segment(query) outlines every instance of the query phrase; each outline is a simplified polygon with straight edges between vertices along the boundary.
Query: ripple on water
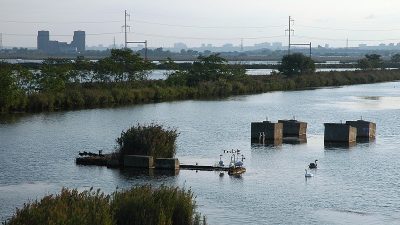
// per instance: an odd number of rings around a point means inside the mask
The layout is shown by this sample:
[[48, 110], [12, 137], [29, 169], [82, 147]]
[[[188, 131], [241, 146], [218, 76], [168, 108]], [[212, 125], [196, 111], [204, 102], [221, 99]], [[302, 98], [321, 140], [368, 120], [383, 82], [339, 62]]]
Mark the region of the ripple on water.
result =
[[[27, 200], [39, 198], [49, 193], [58, 193], [63, 186], [84, 190], [92, 187], [110, 193], [119, 188], [126, 188], [143, 184], [180, 186], [194, 190], [200, 211], [206, 215], [210, 224], [228, 225], [245, 224], [394, 224], [400, 220], [399, 211], [400, 166], [397, 162], [400, 158], [400, 132], [399, 108], [400, 90], [396, 88], [400, 83], [382, 83], [380, 84], [351, 86], [347, 87], [288, 92], [278, 92], [247, 96], [234, 97], [217, 101], [186, 101], [132, 106], [110, 109], [100, 109], [38, 114], [0, 120], [0, 219], [9, 216]], [[177, 176], [170, 176], [94, 167], [83, 167], [74, 165], [74, 158], [78, 151], [86, 150], [93, 151], [101, 150], [110, 151], [115, 148], [115, 138], [119, 136], [121, 131], [138, 122], [143, 123], [158, 122], [170, 127], [175, 127], [181, 132], [177, 145], [177, 157], [184, 163], [214, 164], [222, 150], [241, 149], [246, 158], [247, 171], [240, 179], [213, 172], [180, 171]], [[287, 119], [294, 117], [308, 122], [308, 142], [300, 145], [283, 144], [275, 147], [251, 145], [249, 138], [251, 121]], [[359, 119], [362, 115], [364, 119], [375, 121], [378, 127], [378, 136], [375, 142], [359, 145], [349, 148], [323, 148], [323, 123]], [[304, 179], [304, 170], [315, 158], [319, 160], [319, 169], [311, 172], [316, 176], [310, 179]], [[229, 162], [229, 156], [225, 155], [224, 161]]]

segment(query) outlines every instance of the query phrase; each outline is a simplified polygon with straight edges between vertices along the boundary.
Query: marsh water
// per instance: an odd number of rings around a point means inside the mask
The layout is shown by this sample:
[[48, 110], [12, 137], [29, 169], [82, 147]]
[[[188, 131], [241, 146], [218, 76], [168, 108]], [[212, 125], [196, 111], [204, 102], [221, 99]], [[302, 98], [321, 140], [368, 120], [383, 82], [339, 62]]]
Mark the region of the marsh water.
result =
[[[199, 211], [207, 217], [209, 224], [227, 225], [256, 224], [400, 224], [400, 86], [399, 82], [384, 83], [288, 92], [277, 92], [246, 96], [238, 96], [220, 100], [170, 102], [115, 108], [46, 113], [28, 115], [2, 116], [0, 126], [0, 219], [4, 220], [12, 215], [16, 207], [21, 207], [24, 202], [41, 198], [45, 195], [59, 192], [63, 186], [85, 190], [91, 187], [110, 193], [118, 189], [144, 184], [161, 185], [170, 185], [189, 188], [195, 193]], [[116, 147], [115, 139], [125, 129], [136, 123], [160, 123], [176, 129], [180, 132], [177, 145], [177, 156], [182, 163], [215, 164], [223, 150], [241, 149], [246, 158], [245, 163], [247, 170], [241, 177], [220, 176], [217, 172], [186, 171], [182, 170], [176, 175], [75, 165], [74, 160], [80, 150], [110, 152]], [[285, 144], [274, 146], [250, 145], [250, 125], [251, 121], [289, 119], [293, 117], [308, 122], [308, 138], [307, 143], [297, 145]], [[375, 142], [359, 144], [350, 148], [325, 148], [323, 142], [324, 122], [337, 122], [361, 118], [377, 122], [377, 137]], [[305, 179], [304, 168], [315, 159], [319, 160], [318, 169], [312, 171], [314, 178]], [[225, 155], [223, 160], [228, 161], [229, 156]]]

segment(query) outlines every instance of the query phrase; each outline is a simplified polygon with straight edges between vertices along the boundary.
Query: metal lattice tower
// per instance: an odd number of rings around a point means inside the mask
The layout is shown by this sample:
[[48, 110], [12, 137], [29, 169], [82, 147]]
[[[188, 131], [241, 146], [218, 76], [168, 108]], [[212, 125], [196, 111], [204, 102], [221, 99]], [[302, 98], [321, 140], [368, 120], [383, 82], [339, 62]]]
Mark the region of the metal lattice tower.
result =
[[287, 30], [288, 34], [288, 55], [290, 55], [291, 47], [291, 33], [293, 32], [294, 35], [294, 31], [291, 26], [291, 25], [294, 21], [295, 20], [290, 17], [292, 16], [289, 16], [289, 21], [288, 25], [289, 27], [286, 31], [285, 29], [285, 33]]
[[130, 31], [130, 27], [131, 26], [127, 25], [127, 18], [128, 16], [130, 21], [130, 14], [127, 13], [127, 10], [125, 10], [124, 21], [125, 22], [123, 26], [121, 27], [124, 29], [125, 39], [125, 48], [127, 48], [128, 41], [127, 40], [127, 34], [128, 30], [127, 32], [128, 28], [129, 28]]
[[0, 33], [0, 50], [3, 49], [3, 42], [2, 33]]

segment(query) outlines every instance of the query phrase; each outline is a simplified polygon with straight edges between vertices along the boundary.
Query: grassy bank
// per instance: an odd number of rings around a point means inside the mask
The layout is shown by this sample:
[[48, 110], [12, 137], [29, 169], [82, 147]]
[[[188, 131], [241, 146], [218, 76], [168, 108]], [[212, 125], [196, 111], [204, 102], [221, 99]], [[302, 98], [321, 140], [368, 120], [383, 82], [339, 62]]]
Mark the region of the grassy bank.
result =
[[[19, 65], [0, 64], [0, 112], [33, 112], [108, 107], [178, 100], [219, 98], [237, 95], [261, 93], [273, 91], [299, 90], [323, 87], [373, 83], [400, 80], [400, 70], [371, 70], [340, 72], [327, 72], [313, 73], [314, 67], [309, 70], [305, 68], [296, 69], [294, 74], [287, 73], [267, 76], [248, 76], [242, 65], [229, 65], [226, 60], [216, 55], [212, 55], [205, 57], [199, 57], [197, 61], [183, 68], [171, 61], [166, 61], [162, 65], [171, 71], [166, 80], [147, 80], [146, 76], [155, 65], [143, 59], [129, 50], [113, 50], [110, 57], [94, 62], [79, 58], [74, 61], [59, 59], [49, 59], [43, 62], [39, 68], [26, 68]], [[297, 66], [296, 62], [288, 62], [286, 67]], [[299, 55], [299, 59], [308, 59]], [[295, 54], [293, 59], [297, 59]]]
[[47, 196], [39, 201], [35, 201], [24, 205], [21, 209], [18, 209], [11, 219], [7, 221], [7, 225], [55, 225], [62, 224], [69, 225], [74, 225], [78, 224], [83, 225], [125, 225], [132, 224], [155, 225], [205, 225], [206, 221], [196, 211], [196, 206], [192, 192], [182, 189], [163, 186], [159, 188], [154, 188], [150, 186], [141, 186], [127, 190], [114, 192], [112, 195], [106, 195], [100, 192], [100, 190], [79, 192], [76, 190], [63, 189], [60, 194]]
[[8, 105], [3, 105], [3, 111], [10, 112], [34, 112], [77, 109], [89, 108], [108, 107], [158, 102], [177, 100], [195, 99], [216, 98], [226, 97], [234, 95], [253, 94], [274, 91], [300, 90], [305, 89], [323, 87], [386, 82], [400, 80], [400, 70], [391, 70], [389, 71], [365, 71], [343, 72], [328, 72], [311, 74], [292, 77], [286, 77], [282, 75], [245, 77], [231, 81], [227, 80], [210, 81], [200, 82], [194, 86], [188, 86], [170, 85], [165, 81], [146, 81], [139, 84], [138, 82], [128, 83], [130, 82], [106, 84], [94, 83], [86, 85], [69, 85], [64, 90], [56, 92], [37, 92], [26, 94], [19, 92], [13, 94], [13, 103]]

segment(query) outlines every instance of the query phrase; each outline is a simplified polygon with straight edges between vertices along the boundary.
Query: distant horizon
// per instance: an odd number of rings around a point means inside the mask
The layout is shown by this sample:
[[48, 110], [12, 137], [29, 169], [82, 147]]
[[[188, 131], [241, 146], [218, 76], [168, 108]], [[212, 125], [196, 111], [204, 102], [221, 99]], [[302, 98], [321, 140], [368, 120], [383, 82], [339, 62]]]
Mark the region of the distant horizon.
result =
[[50, 0], [43, 0], [39, 2], [26, 2], [22, 0], [4, 0], [0, 9], [0, 30], [3, 46], [36, 47], [36, 34], [38, 30], [48, 30], [53, 34], [50, 38], [64, 42], [71, 41], [73, 30], [85, 30], [87, 34], [87, 42], [89, 46], [96, 46], [100, 44], [107, 46], [112, 45], [115, 39], [117, 45], [123, 44], [124, 38], [122, 27], [124, 23], [124, 9], [130, 14], [127, 23], [131, 27], [128, 37], [129, 41], [149, 41], [149, 46], [167, 48], [178, 42], [183, 42], [192, 47], [204, 44], [210, 44], [218, 46], [228, 42], [238, 46], [243, 41], [244, 45], [249, 46], [264, 42], [281, 42], [287, 46], [288, 18], [290, 14], [294, 20], [292, 27], [294, 31], [293, 42], [312, 42], [314, 46], [328, 44], [333, 47], [355, 47], [363, 43], [374, 45], [394, 43], [400, 43], [400, 27], [397, 23], [397, 9], [400, 5], [399, 1], [392, 0], [380, 1], [376, 0], [354, 1], [336, 0], [311, 0], [306, 3], [293, 0], [283, 0], [279, 2], [254, 0], [204, 0], [200, 2], [192, 0], [178, 0], [160, 1], [138, 0], [134, 2], [126, 0], [106, 1], [101, 0], [93, 1], [84, 1], [72, 0], [65, 2]]

